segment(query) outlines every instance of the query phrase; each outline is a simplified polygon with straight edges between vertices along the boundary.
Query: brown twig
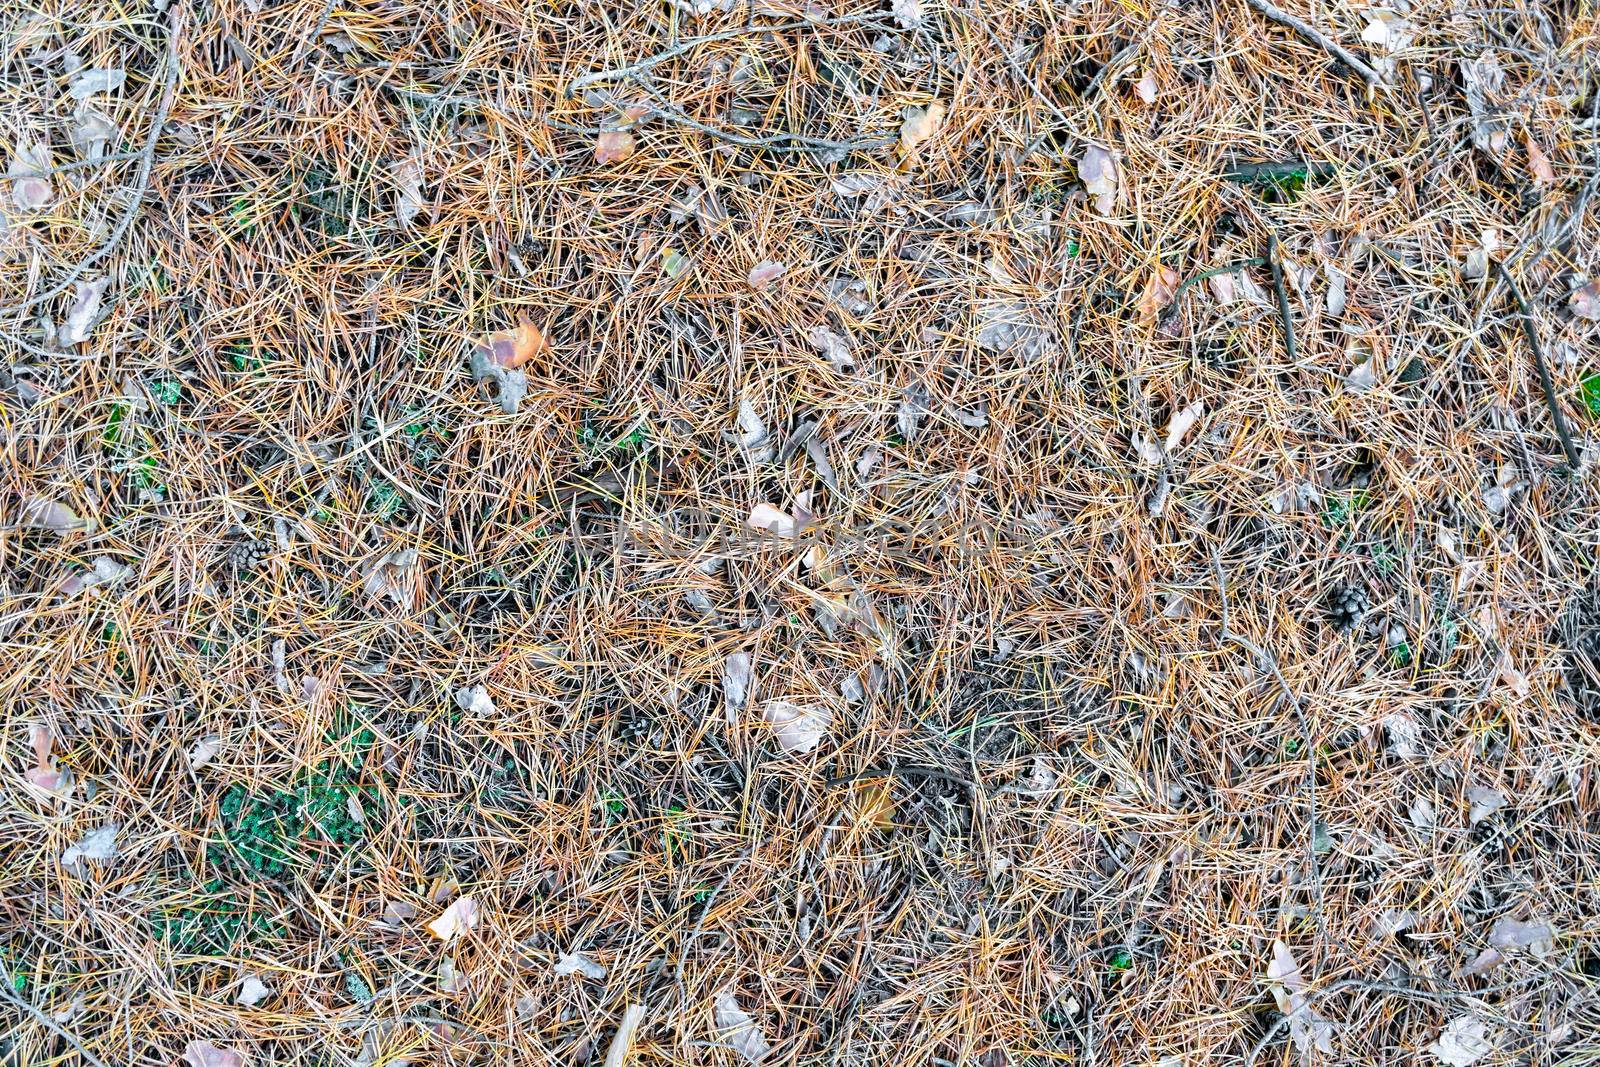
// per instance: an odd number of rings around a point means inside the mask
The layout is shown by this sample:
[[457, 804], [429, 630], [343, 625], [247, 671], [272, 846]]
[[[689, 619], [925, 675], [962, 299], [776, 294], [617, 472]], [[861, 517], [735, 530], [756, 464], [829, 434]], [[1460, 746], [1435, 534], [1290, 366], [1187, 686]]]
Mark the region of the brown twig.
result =
[[1499, 260], [1493, 264], [1497, 276], [1508, 288], [1518, 308], [1521, 326], [1533, 354], [1546, 404], [1572, 472], [1575, 476], [1581, 467], [1581, 456], [1573, 440], [1557, 400], [1554, 383], [1544, 356], [1532, 310], [1525, 296]]
[[1355, 72], [1371, 87], [1385, 84], [1380, 74], [1357, 56], [1302, 19], [1286, 12], [1265, 0], [1247, 0], [1248, 4], [1267, 18], [1288, 28], [1309, 42], [1318, 46], [1338, 59]]
[[176, 87], [181, 71], [178, 48], [182, 25], [181, 12], [183, 0], [177, 0], [170, 10], [170, 25], [167, 41], [165, 82], [145, 145], [138, 154], [140, 162], [134, 180], [131, 200], [122, 217], [104, 242], [75, 266], [59, 283], [42, 293], [1, 311], [0, 315], [21, 315], [67, 291], [90, 268], [111, 254], [119, 245], [140, 213], [149, 185], [156, 147], [175, 96]]

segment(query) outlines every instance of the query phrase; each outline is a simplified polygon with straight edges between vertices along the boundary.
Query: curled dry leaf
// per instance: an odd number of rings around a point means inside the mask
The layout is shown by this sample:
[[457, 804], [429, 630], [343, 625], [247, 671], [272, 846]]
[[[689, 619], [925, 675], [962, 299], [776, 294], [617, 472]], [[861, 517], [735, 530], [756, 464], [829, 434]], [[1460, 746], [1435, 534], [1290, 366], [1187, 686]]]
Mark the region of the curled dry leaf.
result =
[[118, 854], [117, 836], [121, 823], [109, 822], [84, 836], [61, 854], [61, 862], [64, 867], [81, 871], [83, 862], [104, 863], [115, 859]]
[[24, 502], [20, 515], [22, 525], [35, 528], [45, 529], [60, 535], [78, 532], [91, 532], [96, 528], [93, 518], [80, 518], [68, 505], [34, 496]]
[[443, 941], [448, 942], [463, 934], [471, 931], [480, 921], [480, 908], [474, 897], [462, 896], [454, 901], [436, 918], [428, 924], [428, 930]]
[[737, 1053], [748, 1063], [760, 1063], [770, 1050], [770, 1045], [751, 1016], [741, 1008], [731, 990], [725, 989], [717, 994], [714, 1003], [714, 1014], [719, 1043]]
[[1488, 274], [1493, 256], [1500, 248], [1500, 238], [1498, 230], [1494, 228], [1487, 228], [1480, 234], [1478, 244], [1470, 250], [1464, 260], [1461, 273], [1464, 278], [1471, 280], [1483, 278]]
[[455, 702], [460, 709], [471, 712], [476, 715], [487, 718], [494, 717], [498, 711], [486, 688], [481, 685], [459, 688], [454, 695]]
[[602, 1067], [624, 1067], [632, 1047], [638, 1029], [644, 1020], [646, 1009], [644, 1005], [631, 1004], [626, 1009], [608, 1049]]
[[751, 653], [740, 651], [728, 656], [723, 667], [722, 682], [726, 706], [730, 713], [742, 710], [748, 702], [750, 696], [753, 670]]
[[379, 558], [370, 568], [364, 580], [364, 589], [369, 598], [379, 601], [387, 597], [398, 605], [404, 606], [413, 598], [416, 582], [416, 565], [420, 556], [416, 550], [407, 548], [390, 552]]
[[209, 734], [197, 741], [191, 748], [188, 754], [188, 761], [191, 769], [199, 769], [212, 761], [222, 751], [222, 741], [216, 734]]
[[400, 226], [406, 227], [428, 206], [422, 188], [422, 171], [417, 159], [409, 158], [396, 163], [392, 171], [392, 178], [396, 188], [395, 199], [395, 213]]
[[794, 538], [800, 530], [800, 523], [795, 517], [771, 504], [763, 502], [754, 506], [745, 524], [752, 529], [764, 531], [778, 537]]
[[1146, 323], [1154, 323], [1162, 311], [1174, 298], [1182, 279], [1180, 274], [1174, 268], [1158, 265], [1149, 277], [1139, 300], [1138, 306], [1141, 317]]
[[1197, 401], [1172, 414], [1165, 443], [1165, 450], [1170, 454], [1178, 448], [1189, 433], [1203, 418], [1205, 411], [1203, 402]]
[[764, 260], [751, 269], [747, 277], [748, 284], [753, 288], [759, 290], [766, 288], [786, 271], [786, 264], [780, 261]]
[[941, 102], [935, 101], [924, 107], [908, 107], [904, 113], [904, 119], [900, 134], [900, 145], [903, 153], [910, 153], [923, 143], [936, 135], [942, 126], [947, 107]]
[[924, 20], [925, 14], [922, 0], [891, 0], [891, 13], [902, 28], [911, 29], [920, 26]]
[[101, 301], [111, 279], [107, 276], [92, 281], [76, 283], [76, 296], [65, 321], [58, 330], [58, 340], [64, 347], [87, 341], [98, 314]]
[[1525, 922], [1507, 917], [1497, 920], [1489, 932], [1488, 939], [1491, 946], [1496, 949], [1510, 949], [1532, 947], [1548, 949], [1555, 936], [1554, 928], [1546, 922]]
[[23, 212], [36, 211], [48, 206], [54, 199], [54, 189], [47, 172], [54, 166], [49, 150], [45, 145], [35, 142], [16, 147], [8, 172], [12, 185], [12, 199], [17, 208]]
[[192, 1041], [185, 1047], [184, 1060], [187, 1067], [245, 1067], [246, 1060], [237, 1050], [221, 1048], [204, 1041]]
[[1483, 1020], [1474, 1015], [1466, 1014], [1454, 1018], [1447, 1024], [1436, 1041], [1428, 1046], [1428, 1050], [1440, 1063], [1450, 1067], [1469, 1067], [1493, 1052], [1494, 1048], [1491, 1031]]
[[812, 328], [808, 335], [809, 342], [841, 373], [852, 373], [855, 368], [855, 361], [850, 351], [847, 339], [824, 326], [819, 325]]
[[1111, 152], [1090, 144], [1078, 161], [1078, 173], [1087, 193], [1095, 199], [1096, 210], [1104, 217], [1113, 213], [1120, 195], [1120, 168]]
[[1495, 100], [1504, 87], [1504, 72], [1492, 50], [1484, 50], [1477, 59], [1465, 59], [1460, 61], [1463, 84], [1470, 114], [1473, 121], [1471, 138], [1476, 149], [1497, 156], [1505, 149], [1508, 136], [1506, 123]]
[[100, 160], [106, 153], [107, 146], [119, 137], [120, 131], [110, 118], [94, 108], [82, 106], [75, 112], [73, 125], [69, 131], [69, 138], [80, 159], [87, 161]]
[[596, 981], [603, 979], [607, 972], [604, 966], [594, 961], [582, 953], [560, 953], [553, 967], [553, 973], [558, 976], [566, 976], [579, 974]]
[[68, 86], [68, 93], [74, 99], [81, 102], [97, 94], [113, 92], [126, 82], [126, 72], [119, 68], [89, 68], [78, 71]]
[[625, 130], [607, 130], [600, 133], [596, 143], [595, 156], [597, 163], [607, 164], [625, 161], [634, 154], [636, 145], [633, 133]]
[[1538, 186], [1546, 186], [1556, 184], [1556, 176], [1549, 158], [1530, 134], [1524, 133], [1525, 148], [1528, 158], [1528, 168], [1534, 184]]
[[89, 569], [74, 573], [64, 582], [61, 589], [63, 596], [70, 597], [100, 586], [114, 586], [132, 577], [135, 573], [133, 568], [109, 556], [98, 556], [93, 559]]
[[1594, 321], [1600, 320], [1600, 281], [1592, 281], [1572, 292], [1568, 301], [1569, 310], [1578, 318]]
[[1466, 794], [1471, 806], [1469, 813], [1469, 823], [1475, 825], [1489, 818], [1507, 804], [1507, 798], [1501, 790], [1487, 787], [1473, 786], [1468, 789]]
[[465, 975], [459, 970], [453, 955], [446, 955], [440, 961], [436, 971], [439, 991], [444, 994], [453, 994], [465, 991], [467, 984]]
[[247, 974], [243, 979], [236, 995], [237, 1002], [246, 1007], [255, 1007], [272, 994], [270, 989], [256, 974]]
[[1140, 99], [1146, 104], [1152, 104], [1157, 100], [1158, 87], [1155, 77], [1150, 70], [1146, 69], [1135, 86], [1135, 90]]
[[1504, 962], [1504, 955], [1496, 949], [1489, 948], [1483, 950], [1471, 961], [1457, 972], [1457, 977], [1473, 977], [1487, 973]]
[[826, 707], [807, 707], [783, 700], [767, 702], [763, 710], [763, 721], [767, 723], [781, 747], [789, 754], [800, 755], [815, 749], [826, 735], [831, 721], [831, 713]]

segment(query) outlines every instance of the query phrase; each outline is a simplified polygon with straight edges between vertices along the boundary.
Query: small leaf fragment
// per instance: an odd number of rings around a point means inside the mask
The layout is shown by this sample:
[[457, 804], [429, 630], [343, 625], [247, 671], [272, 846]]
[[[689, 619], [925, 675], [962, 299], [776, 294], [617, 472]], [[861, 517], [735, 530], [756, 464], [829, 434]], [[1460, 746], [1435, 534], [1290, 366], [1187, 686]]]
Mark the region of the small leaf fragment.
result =
[[1112, 153], [1095, 145], [1089, 145], [1077, 164], [1079, 176], [1087, 193], [1095, 199], [1096, 210], [1104, 217], [1112, 214], [1121, 195], [1120, 168]]
[[766, 288], [786, 271], [786, 264], [779, 261], [763, 260], [750, 271], [747, 277], [748, 284], [753, 288], [759, 290]]
[[717, 994], [714, 1003], [714, 1014], [719, 1043], [737, 1053], [748, 1063], [759, 1064], [770, 1050], [770, 1045], [751, 1016], [740, 1007], [732, 991], [726, 988]]
[[635, 140], [632, 133], [626, 130], [605, 130], [599, 134], [596, 145], [595, 156], [597, 162], [603, 164], [615, 163], [625, 161], [633, 155], [635, 150]]
[[89, 68], [81, 70], [75, 75], [68, 88], [69, 95], [74, 99], [81, 102], [96, 94], [113, 92], [126, 82], [126, 72], [119, 68]]
[[910, 153], [923, 143], [935, 136], [941, 128], [946, 112], [946, 107], [942, 102], [934, 101], [923, 107], [909, 107], [905, 109], [903, 122], [900, 133], [900, 144], [902, 153]]
[[827, 734], [832, 715], [826, 707], [804, 706], [785, 700], [775, 700], [767, 703], [763, 710], [763, 720], [772, 730], [773, 736], [788, 754], [799, 755], [807, 753], [816, 748]]
[[436, 918], [428, 924], [428, 930], [443, 941], [448, 942], [463, 934], [471, 931], [479, 922], [481, 915], [478, 903], [472, 896], [462, 896], [454, 901]]

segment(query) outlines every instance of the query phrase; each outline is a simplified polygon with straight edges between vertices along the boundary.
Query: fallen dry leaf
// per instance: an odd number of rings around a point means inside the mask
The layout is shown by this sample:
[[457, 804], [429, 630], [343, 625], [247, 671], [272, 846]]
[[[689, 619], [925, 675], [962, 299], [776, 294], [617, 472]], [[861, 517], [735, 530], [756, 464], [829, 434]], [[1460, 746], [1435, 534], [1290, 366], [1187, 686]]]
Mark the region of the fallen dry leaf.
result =
[[1153, 74], [1150, 70], [1146, 69], [1135, 86], [1135, 90], [1140, 99], [1146, 104], [1152, 104], [1157, 100], [1158, 88], [1157, 83]]
[[192, 1041], [186, 1046], [183, 1056], [188, 1067], [245, 1067], [245, 1061], [242, 1055], [234, 1049], [220, 1048], [204, 1041]]
[[1449, 1067], [1469, 1067], [1494, 1051], [1494, 1045], [1491, 1033], [1486, 1023], [1475, 1015], [1467, 1014], [1453, 1018], [1445, 1027], [1436, 1041], [1428, 1046], [1427, 1050], [1441, 1063]]
[[81, 102], [94, 95], [111, 92], [122, 86], [126, 80], [126, 72], [119, 68], [87, 68], [76, 73], [68, 87], [68, 93], [74, 99]]
[[370, 567], [364, 580], [364, 590], [371, 600], [380, 601], [387, 597], [398, 605], [404, 606], [411, 601], [416, 589], [416, 564], [420, 556], [416, 550], [407, 548], [390, 552], [381, 557]]
[[722, 682], [726, 706], [730, 713], [742, 710], [749, 700], [753, 673], [752, 658], [749, 652], [736, 652], [727, 657], [723, 669]]
[[422, 171], [416, 159], [409, 158], [401, 161], [393, 167], [391, 174], [396, 189], [395, 198], [395, 213], [401, 227], [406, 227], [428, 206], [422, 187]]
[[1468, 789], [1466, 794], [1471, 806], [1469, 814], [1469, 823], [1475, 825], [1489, 818], [1507, 804], [1507, 798], [1501, 790], [1487, 787], [1473, 786]]
[[779, 261], [763, 260], [750, 271], [747, 277], [748, 284], [753, 288], [759, 290], [764, 289], [783, 274], [786, 269], [786, 264]]
[[60, 859], [63, 866], [75, 870], [81, 870], [83, 861], [102, 863], [114, 860], [119, 853], [117, 839], [120, 823], [110, 822], [87, 834], [63, 852]]
[[783, 699], [767, 702], [763, 710], [763, 720], [771, 729], [775, 738], [787, 753], [797, 755], [809, 752], [818, 746], [827, 733], [832, 715], [826, 707], [805, 707]]
[[236, 1001], [246, 1007], [255, 1007], [272, 994], [270, 989], [256, 974], [248, 974], [243, 979], [236, 995]]
[[753, 529], [764, 531], [778, 537], [793, 538], [799, 532], [800, 524], [795, 517], [771, 504], [763, 502], [754, 506], [746, 521], [746, 525]]
[[608, 1048], [603, 1067], [623, 1067], [629, 1056], [637, 1030], [644, 1020], [646, 1009], [644, 1005], [632, 1004], [626, 1008], [615, 1034]]
[[1104, 217], [1113, 213], [1121, 193], [1120, 167], [1112, 153], [1091, 144], [1085, 150], [1077, 165], [1079, 176], [1087, 193], [1095, 199], [1096, 210]]
[[1548, 948], [1555, 936], [1554, 928], [1546, 922], [1525, 922], [1507, 917], [1497, 920], [1489, 932], [1488, 938], [1490, 945], [1497, 949], [1536, 947]]
[[463, 934], [471, 931], [480, 921], [480, 908], [474, 897], [462, 896], [453, 902], [436, 918], [428, 924], [429, 931], [442, 940], [448, 942]]
[[209, 734], [198, 740], [188, 753], [188, 760], [191, 770], [201, 768], [214, 759], [220, 752], [222, 748], [222, 741], [216, 734]]
[[548, 339], [526, 313], [518, 315], [518, 325], [509, 332], [492, 333], [475, 345], [474, 363], [480, 362], [507, 369], [518, 369], [534, 359], [548, 354], [551, 349]]
[[1174, 413], [1170, 419], [1165, 444], [1165, 448], [1168, 454], [1172, 453], [1180, 446], [1187, 435], [1199, 422], [1203, 417], [1205, 412], [1204, 402], [1197, 401]]
[[1600, 281], [1592, 281], [1573, 292], [1569, 297], [1568, 305], [1570, 310], [1576, 317], [1593, 321], [1600, 320]]
[[65, 347], [87, 341], [97, 318], [102, 297], [111, 281], [109, 276], [91, 281], [76, 283], [76, 296], [65, 321], [58, 329], [58, 342]]
[[1505, 77], [1503, 69], [1492, 51], [1485, 49], [1477, 59], [1460, 60], [1462, 79], [1469, 110], [1473, 120], [1471, 137], [1475, 148], [1497, 157], [1505, 148], [1508, 135], [1506, 123], [1494, 98], [1503, 90]]
[[824, 326], [819, 325], [812, 328], [808, 336], [810, 343], [841, 373], [852, 373], [855, 368], [855, 361], [850, 351], [847, 339]]
[[12, 199], [17, 208], [24, 212], [39, 210], [49, 205], [54, 199], [53, 186], [46, 172], [51, 170], [53, 163], [49, 149], [41, 143], [31, 143], [16, 147], [8, 172], [12, 182]]
[[1138, 303], [1138, 308], [1142, 319], [1147, 323], [1154, 323], [1162, 311], [1173, 299], [1182, 280], [1181, 276], [1174, 268], [1158, 265], [1148, 278]]
[[942, 102], [934, 101], [924, 107], [908, 107], [904, 113], [904, 119], [900, 134], [900, 144], [902, 153], [909, 153], [938, 133], [943, 123], [946, 107]]
[[455, 702], [459, 708], [485, 718], [491, 718], [497, 714], [496, 706], [483, 685], [459, 688], [454, 695]]
[[606, 164], [625, 161], [633, 155], [635, 150], [635, 140], [631, 132], [624, 130], [607, 130], [600, 133], [596, 142], [595, 156], [597, 163]]
[[69, 132], [69, 138], [80, 159], [87, 161], [98, 160], [104, 156], [108, 145], [120, 136], [119, 128], [110, 118], [92, 107], [80, 106], [75, 113], [73, 125]]
[[553, 967], [553, 973], [558, 976], [566, 976], [579, 974], [596, 981], [603, 979], [607, 972], [604, 966], [594, 961], [582, 953], [560, 953]]
[[857, 782], [852, 790], [855, 810], [854, 814], [858, 824], [878, 830], [893, 830], [895, 810], [890, 783], [886, 781]]
[[725, 989], [717, 994], [714, 1004], [714, 1014], [719, 1043], [737, 1053], [748, 1063], [760, 1063], [770, 1050], [769, 1044], [752, 1017], [741, 1008], [731, 990]]
[[1524, 138], [1525, 149], [1528, 157], [1528, 169], [1536, 186], [1545, 186], [1554, 184], [1557, 179], [1549, 158], [1529, 134], [1525, 133]]
[[924, 10], [922, 0], [891, 0], [891, 13], [902, 28], [911, 29], [921, 25], [924, 18]]

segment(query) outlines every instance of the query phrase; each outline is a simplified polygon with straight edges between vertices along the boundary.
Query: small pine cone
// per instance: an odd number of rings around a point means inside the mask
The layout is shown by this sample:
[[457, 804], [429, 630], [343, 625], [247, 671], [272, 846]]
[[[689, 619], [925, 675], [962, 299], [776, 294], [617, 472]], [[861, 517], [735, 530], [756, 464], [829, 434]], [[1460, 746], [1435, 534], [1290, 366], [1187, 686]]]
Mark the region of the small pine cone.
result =
[[246, 538], [234, 542], [227, 551], [226, 559], [230, 566], [240, 572], [252, 572], [259, 569], [269, 555], [269, 547], [266, 542], [251, 538]]
[[1348, 633], [1353, 631], [1371, 605], [1366, 592], [1360, 585], [1346, 584], [1335, 588], [1328, 600], [1328, 621], [1339, 633]]

